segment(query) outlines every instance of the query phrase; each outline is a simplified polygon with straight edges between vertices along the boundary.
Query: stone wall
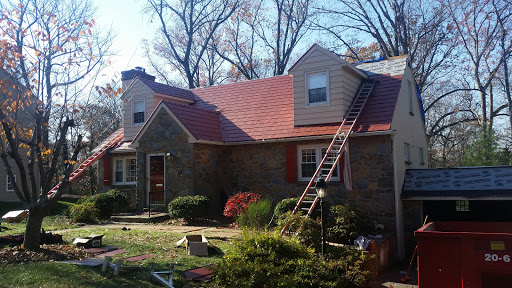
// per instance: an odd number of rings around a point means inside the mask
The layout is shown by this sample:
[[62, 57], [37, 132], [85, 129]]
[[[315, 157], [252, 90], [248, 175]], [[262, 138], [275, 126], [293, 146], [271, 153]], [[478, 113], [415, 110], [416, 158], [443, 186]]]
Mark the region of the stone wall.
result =
[[[303, 145], [328, 144], [330, 140], [316, 140], [314, 141], [305, 141], [283, 142], [260, 144], [217, 146], [213, 145], [195, 144], [195, 183], [196, 193], [207, 195], [218, 195], [218, 201], [220, 205], [231, 195], [240, 191], [246, 192], [251, 191], [269, 197], [275, 202], [288, 197], [296, 197], [301, 196], [307, 184], [304, 180], [293, 183], [287, 183], [286, 158], [286, 145]], [[334, 204], [349, 204], [354, 205], [362, 209], [394, 231], [394, 199], [392, 153], [391, 136], [373, 136], [369, 137], [358, 137], [350, 139], [351, 166], [352, 170], [353, 191], [346, 191], [344, 184], [338, 181], [331, 181], [329, 188], [329, 201]]]
[[137, 175], [138, 179], [137, 188], [138, 192], [144, 201], [141, 201], [143, 207], [146, 203], [146, 196], [147, 184], [149, 180], [149, 175], [147, 175], [146, 162], [149, 154], [160, 153], [165, 156], [165, 188], [169, 200], [177, 196], [194, 195], [194, 149], [193, 144], [188, 143], [188, 136], [174, 119], [165, 110], [160, 110], [139, 141], [139, 146], [137, 149]]

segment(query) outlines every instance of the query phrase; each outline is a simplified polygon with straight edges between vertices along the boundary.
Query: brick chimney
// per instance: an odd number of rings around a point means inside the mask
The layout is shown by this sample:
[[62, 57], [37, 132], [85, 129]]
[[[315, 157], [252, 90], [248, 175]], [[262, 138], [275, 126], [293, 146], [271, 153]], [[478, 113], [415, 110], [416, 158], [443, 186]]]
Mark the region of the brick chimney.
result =
[[138, 66], [133, 69], [121, 72], [122, 78], [121, 76], [123, 90], [125, 90], [126, 86], [128, 86], [133, 79], [137, 77], [140, 79], [146, 79], [151, 81], [155, 81], [155, 76], [150, 75], [146, 73], [144, 68]]

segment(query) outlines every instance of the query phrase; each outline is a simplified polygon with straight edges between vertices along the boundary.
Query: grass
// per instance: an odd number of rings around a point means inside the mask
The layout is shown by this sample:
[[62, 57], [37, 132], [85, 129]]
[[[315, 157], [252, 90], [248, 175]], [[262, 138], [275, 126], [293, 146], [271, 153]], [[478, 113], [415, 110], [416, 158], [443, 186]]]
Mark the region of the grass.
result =
[[65, 287], [114, 287], [118, 286], [129, 287], [162, 287], [151, 283], [148, 279], [151, 264], [155, 262], [157, 271], [169, 270], [169, 263], [175, 263], [174, 287], [183, 287], [186, 283], [183, 271], [210, 264], [217, 264], [222, 260], [223, 252], [229, 249], [230, 244], [228, 240], [205, 236], [209, 239], [209, 256], [205, 257], [192, 256], [186, 255], [185, 246], [175, 247], [175, 242], [182, 238], [184, 234], [155, 231], [109, 229], [95, 228], [97, 229], [71, 229], [63, 233], [64, 241], [71, 242], [75, 237], [93, 234], [104, 234], [103, 245], [115, 246], [124, 249], [126, 253], [114, 256], [123, 258], [148, 253], [158, 256], [135, 263], [144, 267], [139, 271], [122, 271], [118, 277], [113, 277], [113, 271], [101, 272], [101, 267], [92, 268], [58, 263], [32, 263], [20, 265], [16, 264], [5, 266], [0, 266], [0, 287], [50, 287], [54, 288]]
[[[156, 271], [164, 271], [169, 269], [170, 263], [175, 263], [174, 286], [178, 288], [187, 285], [183, 271], [211, 264], [220, 264], [225, 251], [230, 248], [230, 240], [223, 238], [216, 238], [211, 235], [205, 234], [209, 242], [209, 256], [200, 257], [187, 255], [184, 245], [175, 248], [175, 243], [186, 234], [147, 230], [125, 230], [100, 227], [91, 229], [79, 228], [68, 223], [69, 219], [62, 215], [46, 216], [42, 226], [46, 231], [61, 230], [65, 242], [71, 245], [74, 238], [81, 236], [87, 236], [91, 234], [104, 234], [103, 245], [114, 246], [124, 249], [126, 253], [114, 256], [114, 260], [142, 254], [156, 254], [156, 257], [146, 259], [130, 265], [141, 265], [143, 269], [134, 271], [122, 271], [118, 277], [113, 277], [113, 271], [101, 272], [101, 266], [93, 268], [52, 262], [45, 262], [21, 264], [0, 265], [0, 287], [49, 287], [53, 288], [68, 287], [161, 287], [158, 283], [149, 281], [149, 273], [152, 262], [156, 264]], [[26, 219], [20, 223], [3, 223], [12, 230], [1, 232], [0, 235], [17, 234], [23, 233], [26, 223]]]

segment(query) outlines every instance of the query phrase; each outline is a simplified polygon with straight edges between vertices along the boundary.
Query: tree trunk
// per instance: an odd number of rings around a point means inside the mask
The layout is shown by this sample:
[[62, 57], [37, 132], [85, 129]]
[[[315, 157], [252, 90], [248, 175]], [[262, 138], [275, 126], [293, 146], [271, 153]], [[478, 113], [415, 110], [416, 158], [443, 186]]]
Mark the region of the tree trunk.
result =
[[25, 249], [36, 250], [40, 248], [40, 240], [43, 217], [43, 213], [41, 208], [37, 207], [29, 209], [29, 214], [27, 223], [25, 231], [24, 241], [23, 245]]

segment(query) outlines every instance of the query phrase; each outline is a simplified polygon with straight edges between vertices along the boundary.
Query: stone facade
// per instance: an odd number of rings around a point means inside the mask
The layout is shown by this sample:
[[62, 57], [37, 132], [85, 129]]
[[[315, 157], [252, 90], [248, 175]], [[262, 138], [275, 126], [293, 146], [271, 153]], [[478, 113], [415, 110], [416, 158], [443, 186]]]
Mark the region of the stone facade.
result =
[[[195, 144], [195, 193], [209, 195], [212, 200], [218, 194], [217, 205], [221, 204], [231, 195], [239, 191], [251, 191], [269, 197], [275, 202], [288, 197], [297, 197], [301, 195], [308, 183], [304, 181], [298, 181], [294, 183], [287, 183], [286, 158], [286, 145], [303, 145], [328, 144], [329, 140], [278, 142], [262, 144], [234, 145], [220, 146], [199, 144]], [[370, 137], [358, 137], [350, 139], [351, 166], [352, 170], [353, 191], [346, 191], [344, 183], [337, 181], [330, 181], [329, 192], [329, 201], [335, 204], [347, 204], [354, 205], [365, 211], [392, 230], [395, 230], [392, 152], [391, 136], [372, 136]]]
[[[141, 210], [146, 206], [149, 175], [146, 166], [148, 155], [157, 154], [165, 155], [165, 188], [169, 200], [177, 196], [196, 195], [206, 195], [211, 201], [209, 214], [219, 213], [228, 197], [239, 191], [251, 191], [265, 196], [277, 202], [285, 198], [300, 196], [307, 185], [306, 181], [287, 182], [286, 149], [288, 145], [307, 145], [330, 144], [329, 140], [298, 141], [237, 145], [218, 145], [189, 143], [189, 137], [166, 111], [160, 110], [139, 141], [136, 155], [137, 159], [137, 192], [135, 197], [138, 201], [137, 209]], [[350, 150], [353, 190], [347, 191], [342, 181], [331, 181], [329, 185], [329, 201], [334, 204], [348, 204], [356, 206], [367, 212], [373, 217], [387, 226], [389, 230], [395, 230], [392, 148], [391, 136], [378, 136], [356, 137], [350, 139]]]
[[[188, 136], [174, 119], [165, 110], [160, 110], [139, 141], [139, 146], [137, 149], [137, 190], [138, 196], [142, 199], [147, 199], [146, 194], [149, 177], [147, 174], [146, 162], [150, 154], [161, 154], [165, 156], [165, 189], [168, 200], [178, 196], [194, 195], [194, 149], [193, 144], [188, 143]], [[145, 205], [146, 201], [142, 201], [141, 205]]]

